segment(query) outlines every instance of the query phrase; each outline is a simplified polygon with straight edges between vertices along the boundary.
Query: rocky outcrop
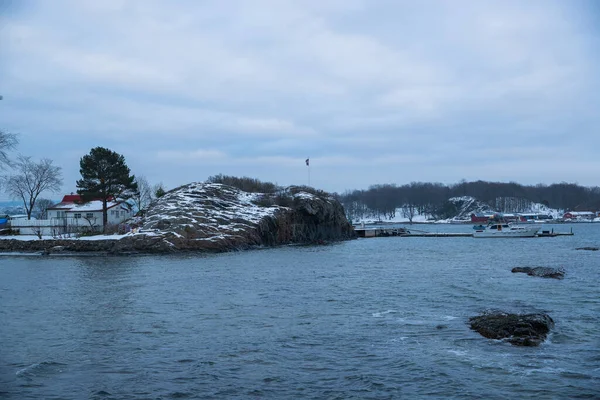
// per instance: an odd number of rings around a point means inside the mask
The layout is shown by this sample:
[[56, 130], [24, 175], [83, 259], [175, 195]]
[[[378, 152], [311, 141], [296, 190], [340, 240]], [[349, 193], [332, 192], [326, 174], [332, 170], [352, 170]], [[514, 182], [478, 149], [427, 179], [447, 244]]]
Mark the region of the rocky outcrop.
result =
[[0, 240], [0, 251], [39, 251], [50, 254], [61, 252], [103, 252], [109, 254], [117, 254], [141, 252], [146, 253], [164, 253], [189, 250], [208, 252], [218, 252], [247, 249], [258, 246], [273, 246], [286, 244], [323, 243], [353, 238], [355, 234], [352, 226], [347, 220], [342, 206], [332, 195], [309, 188], [291, 187], [274, 194], [246, 193], [233, 187], [217, 184], [191, 183], [168, 192], [149, 207], [144, 218], [139, 223], [136, 233], [105, 240], [68, 239], [64, 240], [36, 240], [32, 241]]
[[347, 220], [342, 206], [335, 198], [323, 192], [311, 193], [300, 187], [290, 187], [276, 194], [247, 193], [232, 187], [219, 184], [192, 183], [169, 192], [149, 208], [140, 231], [163, 235], [177, 249], [188, 249], [208, 251], [223, 251], [249, 248], [255, 246], [270, 246], [295, 243], [318, 243], [348, 239], [354, 237], [354, 230]]
[[513, 314], [501, 312], [490, 312], [482, 315], [470, 318], [470, 327], [486, 338], [495, 339], [506, 339], [510, 344], [521, 346], [537, 346], [546, 339], [547, 335], [554, 326], [554, 322], [551, 317], [546, 314], [539, 313], [533, 314]]
[[525, 273], [530, 276], [533, 276], [546, 278], [563, 279], [565, 274], [565, 270], [561, 268], [539, 267], [516, 267], [511, 270], [511, 272], [516, 273]]

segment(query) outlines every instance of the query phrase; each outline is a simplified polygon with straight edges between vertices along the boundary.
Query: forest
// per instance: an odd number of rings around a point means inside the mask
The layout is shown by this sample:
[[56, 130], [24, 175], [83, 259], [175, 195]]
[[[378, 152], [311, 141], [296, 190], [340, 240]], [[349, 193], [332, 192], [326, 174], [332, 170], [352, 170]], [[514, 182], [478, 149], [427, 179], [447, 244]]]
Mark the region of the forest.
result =
[[436, 219], [443, 219], [455, 217], [458, 211], [456, 203], [448, 200], [452, 198], [469, 196], [478, 200], [481, 205], [490, 210], [500, 212], [528, 212], [532, 203], [540, 203], [550, 208], [567, 211], [600, 210], [600, 187], [587, 187], [572, 183], [557, 183], [549, 185], [523, 185], [513, 182], [508, 183], [480, 181], [468, 182], [464, 180], [458, 183], [449, 185], [439, 183], [417, 182], [401, 185], [390, 184], [374, 185], [365, 190], [348, 191], [338, 196], [350, 219], [357, 218], [373, 217], [381, 220], [394, 218], [399, 209], [410, 221], [415, 214], [427, 214]]

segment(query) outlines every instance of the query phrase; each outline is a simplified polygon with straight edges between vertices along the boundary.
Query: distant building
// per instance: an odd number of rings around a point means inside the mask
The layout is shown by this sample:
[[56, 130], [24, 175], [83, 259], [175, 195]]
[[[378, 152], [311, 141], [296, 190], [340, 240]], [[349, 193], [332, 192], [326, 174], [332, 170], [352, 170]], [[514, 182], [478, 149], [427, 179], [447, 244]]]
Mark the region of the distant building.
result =
[[526, 221], [542, 221], [549, 220], [553, 219], [553, 216], [548, 214], [534, 213], [521, 213], [520, 216]]
[[472, 213], [471, 216], [471, 222], [478, 223], [487, 223], [489, 219], [495, 215], [495, 213]]
[[590, 220], [596, 217], [596, 213], [589, 211], [568, 211], [570, 212], [566, 212], [563, 216], [563, 219], [568, 220], [566, 219], [577, 220], [585, 220], [589, 219]]

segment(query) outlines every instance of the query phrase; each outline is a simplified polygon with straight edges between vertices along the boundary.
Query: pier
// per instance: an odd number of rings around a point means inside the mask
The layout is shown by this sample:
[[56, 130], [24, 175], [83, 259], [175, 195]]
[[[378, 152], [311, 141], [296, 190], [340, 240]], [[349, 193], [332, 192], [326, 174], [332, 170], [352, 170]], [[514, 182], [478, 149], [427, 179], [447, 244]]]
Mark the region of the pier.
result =
[[354, 228], [355, 231], [358, 237], [368, 238], [375, 237], [389, 237], [393, 236], [404, 237], [472, 237], [474, 234], [467, 232], [453, 232], [455, 233], [447, 232], [429, 232], [414, 230], [409, 230], [405, 228]]
[[566, 236], [573, 236], [574, 234], [571, 227], [570, 232], [554, 232], [554, 228], [550, 231], [546, 230], [542, 230], [538, 232], [536, 236], [539, 237], [547, 237]]
[[[429, 232], [417, 230], [411, 230], [404, 228], [373, 228], [355, 227], [354, 230], [359, 238], [388, 237], [396, 236], [397, 237], [473, 237], [473, 233], [469, 232]], [[553, 228], [552, 230], [542, 230], [537, 233], [535, 237], [546, 237], [569, 236], [575, 235], [572, 231], [568, 232], [555, 232]]]

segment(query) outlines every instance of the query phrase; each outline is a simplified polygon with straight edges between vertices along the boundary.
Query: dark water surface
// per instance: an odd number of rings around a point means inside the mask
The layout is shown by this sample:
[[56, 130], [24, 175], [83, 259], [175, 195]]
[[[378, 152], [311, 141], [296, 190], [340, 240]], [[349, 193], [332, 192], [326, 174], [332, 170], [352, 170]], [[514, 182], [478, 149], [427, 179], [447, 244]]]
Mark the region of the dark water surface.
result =
[[[182, 256], [89, 258], [0, 257], [0, 399], [89, 399], [256, 398], [372, 399], [430, 397], [435, 398], [600, 398], [600, 252], [574, 250], [582, 246], [600, 246], [600, 224], [573, 225], [575, 236], [537, 239], [393, 238], [362, 239], [329, 246], [282, 248], [206, 256]], [[468, 318], [490, 308], [512, 311], [545, 311], [557, 322], [549, 340], [538, 348], [522, 348], [483, 338], [468, 328]], [[509, 272], [514, 266], [563, 266], [567, 271], [565, 280], [542, 279]], [[428, 231], [465, 231], [471, 227], [455, 226], [421, 226]], [[553, 226], [556, 230], [569, 231], [570, 225]]]

